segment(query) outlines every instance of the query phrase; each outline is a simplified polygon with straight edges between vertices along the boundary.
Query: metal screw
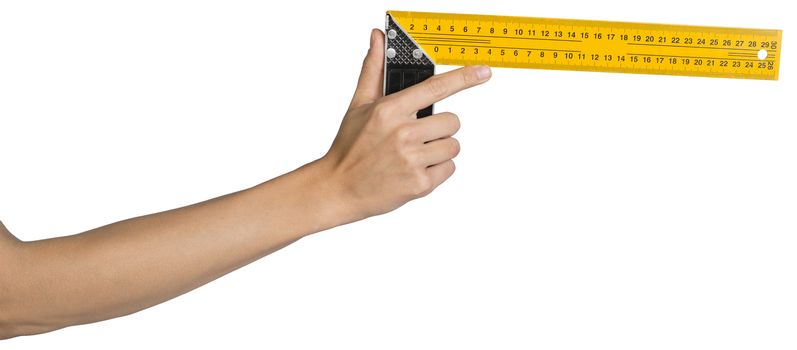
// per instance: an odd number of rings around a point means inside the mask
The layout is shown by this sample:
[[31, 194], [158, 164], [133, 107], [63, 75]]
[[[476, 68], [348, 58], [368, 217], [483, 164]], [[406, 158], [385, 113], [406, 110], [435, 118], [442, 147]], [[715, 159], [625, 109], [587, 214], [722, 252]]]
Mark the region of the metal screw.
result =
[[387, 37], [390, 39], [395, 39], [397, 35], [397, 33], [394, 29], [390, 29], [387, 34]]
[[386, 51], [386, 55], [387, 57], [392, 59], [393, 58], [396, 56], [396, 50], [393, 48], [388, 48]]
[[412, 56], [416, 59], [420, 59], [423, 57], [423, 53], [422, 53], [421, 49], [414, 49], [412, 53]]

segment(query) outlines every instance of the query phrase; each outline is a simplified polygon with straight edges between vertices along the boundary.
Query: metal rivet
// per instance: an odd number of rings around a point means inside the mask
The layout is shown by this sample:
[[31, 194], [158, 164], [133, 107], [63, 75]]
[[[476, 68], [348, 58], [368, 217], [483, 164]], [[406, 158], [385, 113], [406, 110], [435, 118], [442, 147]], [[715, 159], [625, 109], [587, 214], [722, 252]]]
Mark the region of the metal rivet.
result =
[[390, 29], [387, 34], [387, 37], [390, 39], [395, 39], [397, 35], [397, 33], [394, 29]]
[[421, 59], [423, 57], [423, 53], [422, 53], [421, 49], [416, 49], [412, 51], [412, 56], [417, 59]]
[[386, 51], [386, 55], [387, 57], [392, 59], [393, 58], [396, 56], [396, 50], [393, 48], [388, 48]]

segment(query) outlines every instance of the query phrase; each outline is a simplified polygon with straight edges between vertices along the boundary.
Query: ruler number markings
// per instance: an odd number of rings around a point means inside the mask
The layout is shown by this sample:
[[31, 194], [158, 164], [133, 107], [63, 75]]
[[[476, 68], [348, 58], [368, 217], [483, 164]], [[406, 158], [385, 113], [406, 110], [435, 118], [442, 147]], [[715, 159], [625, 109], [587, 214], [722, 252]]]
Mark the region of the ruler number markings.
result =
[[746, 33], [725, 33], [707, 28], [703, 31], [687, 26], [685, 30], [663, 25], [659, 28], [649, 28], [644, 25], [636, 28], [631, 24], [612, 26], [610, 22], [593, 25], [576, 26], [533, 18], [526, 21], [499, 20], [505, 17], [466, 18], [422, 16], [410, 21], [408, 33], [437, 61], [444, 64], [468, 64], [484, 62], [488, 64], [535, 68], [579, 69], [640, 72], [649, 71], [669, 71], [671, 75], [680, 72], [686, 75], [711, 75], [775, 76], [780, 46], [779, 38], [776, 34]]

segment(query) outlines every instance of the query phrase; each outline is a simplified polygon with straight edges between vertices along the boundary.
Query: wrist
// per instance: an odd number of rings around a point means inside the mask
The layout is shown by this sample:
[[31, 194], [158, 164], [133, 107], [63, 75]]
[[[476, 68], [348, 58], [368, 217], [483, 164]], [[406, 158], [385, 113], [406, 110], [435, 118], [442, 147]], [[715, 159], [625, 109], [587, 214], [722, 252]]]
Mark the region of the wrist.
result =
[[366, 218], [356, 204], [354, 196], [348, 195], [344, 184], [331, 161], [325, 158], [321, 158], [276, 178], [261, 184], [251, 189], [259, 202], [266, 205], [262, 210], [278, 217], [280, 221], [285, 221], [291, 227], [294, 234], [300, 237]]
[[297, 170], [307, 177], [307, 184], [305, 188], [313, 202], [318, 203], [319, 222], [323, 223], [326, 229], [361, 220], [367, 217], [365, 211], [361, 209], [356, 198], [347, 187], [343, 177], [340, 172], [330, 159], [323, 157], [305, 165]]

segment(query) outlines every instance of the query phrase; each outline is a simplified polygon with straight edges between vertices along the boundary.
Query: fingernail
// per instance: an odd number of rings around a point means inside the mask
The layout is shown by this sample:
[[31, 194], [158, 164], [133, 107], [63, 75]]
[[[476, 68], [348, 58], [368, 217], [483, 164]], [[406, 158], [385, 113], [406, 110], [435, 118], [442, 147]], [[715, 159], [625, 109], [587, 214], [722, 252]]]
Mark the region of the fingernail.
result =
[[375, 30], [373, 30], [371, 31], [370, 40], [370, 47], [372, 48], [374, 46], [375, 38]]
[[479, 80], [480, 81], [484, 81], [488, 80], [491, 76], [491, 70], [489, 66], [485, 65], [478, 65], [476, 69], [476, 74]]

